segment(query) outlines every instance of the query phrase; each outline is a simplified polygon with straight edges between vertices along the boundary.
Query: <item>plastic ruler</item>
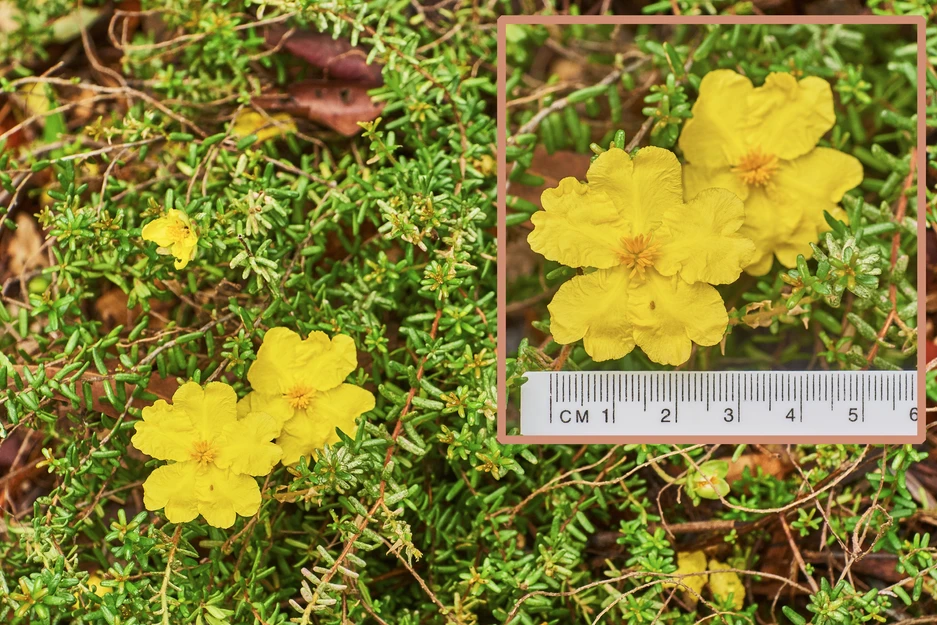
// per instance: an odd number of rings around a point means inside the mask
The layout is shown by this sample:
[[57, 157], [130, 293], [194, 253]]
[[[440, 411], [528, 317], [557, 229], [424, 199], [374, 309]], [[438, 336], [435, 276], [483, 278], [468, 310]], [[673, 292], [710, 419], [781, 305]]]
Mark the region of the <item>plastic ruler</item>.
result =
[[913, 371], [840, 371], [730, 372], [528, 372], [521, 390], [521, 436], [656, 436], [664, 440], [670, 436], [820, 436], [915, 436], [918, 432], [917, 373]]

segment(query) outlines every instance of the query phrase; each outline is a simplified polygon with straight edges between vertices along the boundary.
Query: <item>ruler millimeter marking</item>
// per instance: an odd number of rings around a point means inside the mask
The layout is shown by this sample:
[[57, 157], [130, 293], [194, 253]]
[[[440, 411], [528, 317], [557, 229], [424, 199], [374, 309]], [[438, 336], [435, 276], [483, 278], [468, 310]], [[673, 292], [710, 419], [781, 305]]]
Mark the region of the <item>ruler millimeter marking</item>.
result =
[[521, 390], [521, 435], [542, 436], [685, 436], [689, 435], [724, 436], [915, 436], [918, 432], [917, 375], [916, 371], [758, 372], [528, 372]]

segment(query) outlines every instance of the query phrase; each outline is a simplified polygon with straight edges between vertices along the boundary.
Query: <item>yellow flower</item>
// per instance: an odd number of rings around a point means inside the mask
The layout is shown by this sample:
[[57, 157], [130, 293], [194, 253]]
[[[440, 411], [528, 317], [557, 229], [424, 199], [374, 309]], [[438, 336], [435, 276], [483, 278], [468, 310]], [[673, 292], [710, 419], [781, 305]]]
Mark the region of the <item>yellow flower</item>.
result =
[[193, 381], [179, 387], [170, 404], [162, 399], [143, 409], [143, 420], [136, 423], [132, 444], [146, 455], [173, 462], [155, 469], [144, 483], [144, 504], [148, 510], [164, 509], [168, 521], [175, 523], [191, 521], [201, 514], [210, 525], [221, 528], [233, 526], [237, 514], [250, 517], [258, 510], [261, 500], [260, 490], [254, 476], [266, 475], [281, 457], [281, 449], [270, 441], [281, 432], [277, 420], [262, 412], [251, 412], [238, 417], [236, 393], [230, 385], [217, 382], [209, 383], [204, 389]]
[[251, 110], [242, 110], [235, 119], [232, 130], [234, 135], [242, 138], [253, 134], [257, 136], [257, 141], [262, 142], [277, 137], [296, 132], [296, 126], [292, 116], [286, 113], [279, 113], [267, 116]]
[[677, 366], [689, 358], [692, 342], [713, 346], [724, 336], [728, 319], [721, 295], [710, 285], [734, 282], [755, 251], [752, 242], [736, 233], [743, 222], [743, 203], [726, 189], [706, 189], [685, 204], [683, 197], [680, 165], [672, 152], [651, 146], [640, 150], [634, 159], [621, 149], [613, 148], [597, 157], [587, 173], [588, 185], [569, 177], [560, 181], [558, 188], [543, 191], [542, 210], [531, 216], [535, 227], [528, 238], [531, 248], [551, 260], [573, 267], [592, 267], [598, 270], [573, 278], [561, 286], [550, 305], [552, 338], [563, 345], [583, 339], [585, 349], [595, 361], [622, 358], [638, 344], [653, 361]]
[[[745, 597], [745, 588], [736, 572], [726, 572], [716, 573], [712, 572], [733, 568], [728, 565], [715, 559], [710, 559], [707, 564], [707, 555], [700, 550], [691, 552], [681, 552], [677, 554], [677, 570], [673, 575], [681, 577], [681, 582], [692, 590], [689, 597], [691, 603], [695, 604], [704, 587], [708, 584], [710, 590], [714, 598], [721, 604], [727, 604], [731, 595], [732, 605], [736, 610], [740, 610], [744, 607]], [[674, 587], [676, 582], [663, 582], [664, 587]]]
[[[94, 572], [90, 572], [86, 584], [89, 590], [99, 597], [101, 597], [113, 591], [112, 587], [106, 587], [101, 585], [102, 579], [101, 575], [102, 571], [99, 570]], [[77, 609], [81, 607], [81, 600], [79, 597], [73, 605], [73, 609]]]
[[[692, 591], [690, 599], [694, 605], [697, 601], [709, 578], [708, 573], [706, 573], [707, 561], [705, 553], [700, 551], [692, 552], [677, 552], [677, 569], [673, 575], [680, 576], [680, 581]], [[676, 587], [676, 582], [664, 582], [663, 587]]]
[[330, 340], [324, 332], [313, 332], [304, 340], [296, 333], [286, 328], [278, 327], [268, 331], [247, 376], [254, 390], [237, 405], [240, 415], [259, 409], [273, 416], [282, 424], [282, 432], [276, 442], [283, 450], [283, 464], [293, 464], [327, 445], [339, 442], [336, 428], [353, 437], [356, 430], [355, 419], [375, 407], [375, 398], [369, 391], [342, 381], [357, 368], [357, 354], [352, 337], [339, 334]]
[[798, 81], [788, 73], [771, 73], [762, 87], [754, 88], [749, 79], [731, 70], [718, 70], [706, 74], [700, 85], [699, 97], [693, 108], [693, 118], [686, 122], [678, 143], [688, 163], [683, 170], [686, 196], [690, 198], [704, 188], [719, 187], [731, 190], [745, 202], [745, 223], [739, 232], [754, 241], [758, 251], [745, 271], [753, 275], [763, 275], [769, 271], [775, 255], [785, 267], [794, 267], [799, 253], [809, 258], [813, 254], [809, 244], [818, 240], [820, 233], [829, 229], [823, 215], [824, 210], [845, 221], [845, 213], [838, 205], [845, 192], [859, 185], [863, 178], [862, 165], [856, 158], [833, 149], [816, 146], [819, 140], [835, 123], [832, 90], [826, 81], [817, 77], [808, 77]]
[[159, 247], [156, 251], [161, 254], [172, 254], [175, 259], [175, 269], [183, 269], [194, 256], [198, 240], [198, 237], [188, 217], [184, 212], [174, 209], [169, 209], [166, 215], [146, 224], [142, 230], [142, 239], [155, 242]]
[[[728, 602], [731, 596], [732, 604], [737, 611], [743, 609], [745, 601], [745, 588], [737, 573], [731, 571], [720, 573], [710, 573], [709, 578], [710, 589], [713, 595], [719, 602], [723, 603]], [[728, 565], [712, 558], [709, 563], [709, 571], [715, 571], [732, 568]]]

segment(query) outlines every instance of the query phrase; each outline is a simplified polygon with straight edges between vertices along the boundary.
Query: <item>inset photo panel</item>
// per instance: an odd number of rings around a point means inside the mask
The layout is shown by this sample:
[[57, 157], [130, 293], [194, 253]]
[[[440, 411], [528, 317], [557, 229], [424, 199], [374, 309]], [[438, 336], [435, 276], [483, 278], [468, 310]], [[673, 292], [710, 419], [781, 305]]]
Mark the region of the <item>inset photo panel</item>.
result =
[[924, 254], [918, 252], [926, 205], [918, 174], [925, 171], [924, 18], [838, 17], [673, 17], [504, 17], [499, 22], [499, 439], [509, 443], [922, 442], [926, 426], [922, 339]]

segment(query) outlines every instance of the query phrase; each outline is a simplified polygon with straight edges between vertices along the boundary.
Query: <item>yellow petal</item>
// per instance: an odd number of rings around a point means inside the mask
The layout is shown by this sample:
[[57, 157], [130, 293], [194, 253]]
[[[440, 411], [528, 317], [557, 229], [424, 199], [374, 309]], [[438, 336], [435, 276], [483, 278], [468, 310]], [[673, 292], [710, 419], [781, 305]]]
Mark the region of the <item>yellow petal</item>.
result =
[[143, 420], [135, 424], [135, 433], [131, 440], [132, 444], [143, 453], [158, 459], [181, 461], [189, 460], [192, 446], [200, 437], [187, 413], [177, 409], [163, 400], [159, 400], [151, 406], [144, 407], [142, 411]]
[[176, 269], [184, 268], [192, 258], [194, 258], [197, 246], [197, 240], [187, 239], [177, 243], [174, 243], [170, 249], [173, 256], [175, 258], [174, 265]]
[[[695, 551], [691, 552], [677, 552], [677, 570], [672, 574], [678, 576], [682, 576], [679, 581], [693, 591], [691, 597], [694, 601], [698, 600], [703, 588], [707, 584], [708, 576], [706, 573], [707, 563], [706, 554], [702, 551]], [[665, 582], [664, 587], [672, 587], [677, 584], [673, 582]]]
[[278, 438], [276, 442], [281, 449], [283, 454], [281, 460], [284, 465], [290, 465], [298, 463], [301, 458], [305, 456], [315, 456], [315, 450], [318, 448], [308, 442], [302, 435], [304, 433], [301, 429], [297, 435], [284, 430]]
[[255, 361], [248, 370], [248, 379], [255, 391], [265, 394], [279, 395], [287, 392], [294, 384], [299, 367], [311, 360], [313, 351], [296, 332], [282, 327], [275, 327], [266, 332]]
[[355, 419], [375, 407], [375, 396], [365, 389], [349, 384], [342, 384], [331, 390], [317, 393], [309, 407], [304, 412], [299, 412], [284, 425], [282, 433], [277, 442], [283, 450], [282, 464], [293, 464], [299, 461], [300, 457], [309, 455], [328, 444], [334, 444], [340, 440], [334, 429], [338, 428], [350, 437], [354, 437], [356, 432]]
[[775, 255], [780, 263], [787, 268], [792, 268], [796, 266], [797, 256], [802, 254], [807, 259], [811, 259], [813, 251], [810, 244], [819, 240], [819, 229], [817, 224], [805, 218], [797, 228], [787, 237], [777, 242], [774, 248]]
[[98, 596], [101, 597], [113, 591], [113, 587], [109, 586], [106, 587], [101, 584], [104, 580], [102, 576], [103, 571], [99, 570], [95, 572], [91, 572], [86, 583], [89, 588]]
[[766, 274], [772, 267], [774, 259], [774, 255], [773, 251], [763, 251], [756, 242], [756, 252], [749, 264], [745, 267], [745, 272], [753, 276], [761, 276]]
[[219, 468], [228, 469], [235, 473], [259, 476], [268, 474], [281, 457], [283, 451], [271, 441], [280, 434], [281, 426], [274, 418], [262, 412], [253, 412], [243, 418], [224, 426], [216, 443], [218, 451], [215, 463]]
[[146, 224], [141, 231], [141, 236], [146, 240], [152, 241], [161, 247], [170, 247], [180, 239], [180, 235], [183, 227], [191, 228], [191, 223], [187, 216], [184, 212], [174, 209], [169, 209], [165, 215], [154, 220]]
[[238, 401], [236, 406], [238, 419], [242, 419], [252, 412], [259, 411], [260, 399], [260, 395], [257, 391], [252, 391], [243, 398]]
[[[612, 148], [597, 157], [591, 164], [587, 173], [588, 187], [593, 191], [603, 193], [609, 198], [616, 202], [616, 208], [621, 211], [628, 208], [627, 204], [633, 199], [634, 190], [633, 181], [634, 163], [628, 153], [618, 148]], [[625, 212], [623, 216], [630, 218], [630, 213]]]
[[165, 254], [168, 250], [175, 258], [175, 267], [180, 270], [194, 257], [198, 239], [197, 235], [187, 214], [175, 209], [169, 209], [165, 215], [145, 225], [141, 233], [144, 240], [153, 241], [159, 246], [158, 252]]
[[270, 395], [262, 394], [254, 391], [238, 402], [237, 407], [238, 419], [246, 418], [251, 412], [260, 412], [266, 414], [275, 420], [278, 428], [281, 428], [286, 421], [294, 416], [294, 410], [282, 395]]
[[[54, 91], [50, 85], [40, 82], [28, 83], [17, 90], [23, 97], [25, 110], [29, 117], [45, 117], [48, 112], [53, 108], [52, 104], [55, 100]], [[0, 4], [0, 11], [2, 11], [2, 4]]]
[[744, 201], [749, 195], [749, 188], [736, 173], [732, 172], [729, 167], [716, 167], [712, 168], [694, 163], [688, 163], [683, 166], [684, 198], [688, 201], [703, 191], [710, 188], [718, 188], [727, 189]]
[[[690, 163], [711, 168], [721, 168], [737, 163], [747, 150], [744, 127], [747, 115], [748, 99], [754, 88], [749, 78], [730, 70], [716, 70], [706, 74], [700, 83], [699, 96], [692, 109], [693, 117], [685, 122], [679, 141], [679, 146]], [[701, 188], [689, 194], [694, 196]]]
[[556, 343], [569, 344], [584, 338], [584, 348], [593, 360], [600, 361], [622, 358], [634, 348], [632, 327], [627, 314], [629, 291], [629, 271], [621, 266], [574, 277], [562, 285], [548, 307], [551, 318], [551, 332]]
[[256, 513], [261, 503], [261, 493], [255, 478], [245, 475], [240, 475], [210, 465], [199, 478], [197, 484], [198, 510], [210, 525], [220, 528], [227, 528], [233, 526], [237, 515], [250, 516]]
[[174, 409], [187, 415], [201, 439], [208, 440], [215, 438], [226, 424], [235, 422], [237, 418], [237, 397], [235, 391], [230, 385], [220, 382], [211, 382], [203, 388], [195, 382], [188, 382], [180, 386], [173, 396]]
[[810, 244], [818, 241], [821, 233], [829, 229], [823, 216], [824, 210], [841, 219], [845, 216], [838, 203], [846, 191], [860, 184], [862, 179], [862, 166], [855, 158], [832, 149], [816, 148], [806, 155], [792, 161], [783, 161], [768, 188], [754, 188], [745, 203], [746, 218], [740, 233], [756, 242], [757, 253], [745, 271], [752, 275], [763, 275], [769, 271], [775, 254], [784, 267], [795, 267], [797, 255], [802, 254], [809, 259], [812, 255]]
[[181, 269], [185, 267], [191, 259], [191, 254], [179, 253], [175, 246], [173, 247], [174, 265], [174, 269]]
[[766, 152], [788, 160], [794, 159], [805, 154], [815, 147], [819, 140], [835, 123], [832, 90], [828, 82], [821, 78], [811, 76], [798, 81], [793, 75], [785, 73], [771, 73], [767, 78], [764, 85], [754, 90], [748, 100], [750, 111], [747, 119], [748, 141], [750, 146], [759, 147]]
[[317, 351], [312, 359], [303, 368], [302, 374], [304, 378], [312, 383], [313, 388], [322, 391], [333, 389], [341, 384], [357, 367], [357, 354], [354, 340], [349, 336], [341, 334], [334, 335], [330, 343], [326, 334], [322, 332], [311, 332], [305, 341], [317, 345]]
[[789, 268], [796, 266], [797, 256], [802, 254], [807, 259], [811, 258], [813, 251], [809, 244], [819, 241], [821, 234], [831, 229], [823, 216], [825, 211], [844, 222], [848, 221], [846, 214], [839, 204], [847, 191], [861, 184], [864, 175], [861, 162], [852, 156], [833, 149], [818, 147], [794, 161], [783, 161], [776, 174], [776, 182], [767, 193], [769, 206], [780, 208], [789, 214], [800, 214], [800, 219], [796, 224], [771, 227], [771, 219], [758, 219], [759, 214], [763, 216], [766, 211], [764, 207], [753, 218], [753, 223], [760, 223], [759, 230], [774, 232], [768, 247], [783, 265]]
[[728, 189], [705, 189], [690, 201], [683, 210], [668, 212], [664, 218], [665, 234], [660, 235], [661, 241], [660, 256], [654, 267], [665, 276], [677, 274], [687, 283], [702, 281], [712, 284], [727, 284], [737, 280], [743, 269], [755, 253], [755, 247], [752, 241], [737, 234], [744, 221], [744, 206], [742, 201]]
[[168, 218], [172, 220], [176, 220], [184, 226], [191, 229], [192, 227], [191, 220], [186, 212], [175, 209], [169, 209], [166, 214]]
[[[549, 259], [571, 267], [589, 267], [606, 268], [620, 264], [619, 249], [621, 245], [621, 238], [629, 233], [628, 223], [606, 192], [594, 190], [573, 178], [563, 178], [557, 188], [544, 190], [541, 200], [544, 210], [534, 213], [531, 218], [534, 228], [528, 236], [528, 242], [532, 250]], [[621, 174], [630, 169], [631, 162], [623, 151], [615, 150], [627, 160], [617, 159], [622, 163], [627, 163]]]
[[[797, 201], [796, 197], [784, 192], [778, 185], [771, 185], [769, 189], [759, 187], [753, 189], [745, 203], [745, 221], [738, 233], [754, 242], [756, 251], [745, 271], [751, 275], [762, 275], [770, 269], [772, 258], [779, 248], [784, 245], [790, 245], [795, 232], [803, 225], [804, 206]], [[809, 254], [809, 240], [794, 244], [798, 246], [805, 246]]]
[[704, 346], [713, 345], [721, 340], [727, 328], [728, 318], [722, 298], [715, 288], [705, 283], [688, 284], [678, 277], [665, 277], [650, 269], [642, 283], [636, 285], [629, 291], [628, 310], [634, 329], [634, 340], [653, 362], [669, 365], [680, 365], [687, 361], [691, 352], [691, 341]]
[[830, 148], [818, 147], [803, 156], [792, 161], [782, 161], [774, 179], [776, 188], [771, 195], [782, 194], [788, 198], [787, 202], [795, 202], [802, 207], [803, 218], [808, 219], [819, 227], [828, 230], [822, 211], [827, 211], [833, 214], [846, 192], [860, 185], [864, 176], [861, 161], [850, 155]]
[[305, 341], [295, 332], [286, 328], [278, 327], [268, 331], [258, 352], [257, 358], [248, 372], [248, 378], [253, 388], [263, 394], [282, 395], [299, 386], [321, 391], [337, 387], [357, 366], [357, 355], [353, 339], [345, 335], [337, 335], [330, 341], [324, 332], [311, 332]]
[[143, 484], [144, 494], [144, 504], [147, 510], [155, 511], [165, 507], [165, 515], [170, 522], [181, 523], [193, 520], [198, 514], [198, 500], [196, 492], [196, 486], [200, 473], [199, 465], [194, 462], [178, 462], [159, 467], [152, 472]]
[[242, 138], [253, 134], [257, 136], [259, 141], [264, 141], [268, 139], [296, 132], [296, 126], [292, 117], [286, 113], [279, 113], [267, 116], [252, 110], [243, 110], [237, 115], [232, 128], [233, 134]]
[[660, 224], [664, 215], [671, 210], [679, 209], [683, 204], [682, 170], [679, 162], [672, 151], [656, 147], [646, 147], [639, 150], [635, 156], [633, 177], [634, 195], [626, 215], [633, 225], [633, 234], [649, 233]]
[[[732, 604], [737, 610], [741, 610], [744, 606], [745, 600], [745, 588], [737, 573], [733, 572], [726, 572], [722, 573], [710, 573], [709, 578], [709, 585], [714, 597], [721, 602], [725, 602], [729, 600], [730, 594], [732, 597]], [[733, 568], [725, 564], [714, 559], [709, 562], [709, 571]]]
[[163, 216], [145, 224], [140, 234], [144, 240], [155, 242], [159, 247], [167, 247], [173, 245], [174, 239], [171, 235], [173, 221], [168, 217]]
[[534, 230], [528, 238], [531, 248], [549, 259], [574, 267], [610, 268], [619, 264], [625, 248], [622, 238], [650, 235], [659, 225], [666, 211], [682, 206], [682, 177], [680, 165], [672, 152], [656, 147], [640, 149], [633, 160], [624, 150], [613, 148], [599, 155], [590, 167], [587, 176], [588, 184], [582, 184], [572, 178], [563, 179], [557, 189], [549, 189], [541, 196], [544, 210], [533, 215]]

